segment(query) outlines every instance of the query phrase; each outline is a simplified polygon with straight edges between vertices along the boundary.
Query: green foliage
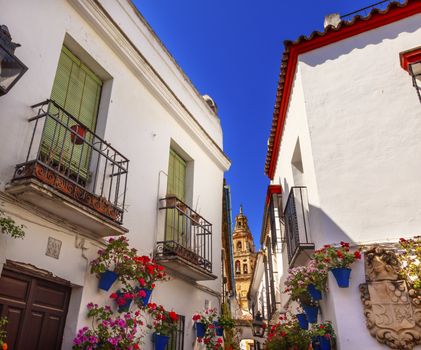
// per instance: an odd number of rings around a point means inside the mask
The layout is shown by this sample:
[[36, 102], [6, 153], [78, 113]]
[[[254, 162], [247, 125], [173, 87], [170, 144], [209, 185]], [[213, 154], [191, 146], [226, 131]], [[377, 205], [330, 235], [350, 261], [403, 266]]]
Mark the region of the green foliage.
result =
[[350, 252], [350, 244], [346, 242], [340, 242], [340, 246], [325, 245], [324, 247], [320, 249], [315, 251], [313, 257], [318, 263], [323, 264], [329, 269], [338, 268], [348, 268], [357, 260], [361, 260], [361, 254], [359, 249], [354, 252]]
[[98, 257], [91, 262], [91, 272], [99, 275], [107, 270], [113, 271], [117, 273], [121, 281], [125, 282], [125, 276], [132, 275], [133, 269], [133, 259], [136, 255], [136, 249], [131, 249], [129, 246], [128, 240], [123, 236], [117, 239], [111, 238], [108, 241], [106, 248], [98, 251]]
[[421, 236], [417, 236], [412, 239], [408, 239], [400, 238], [400, 246], [403, 250], [397, 256], [400, 262], [401, 266], [401, 270], [400, 275], [412, 285], [415, 290], [421, 290]]
[[309, 331], [301, 329], [297, 321], [281, 316], [278, 323], [270, 327], [268, 337], [266, 342], [266, 346], [268, 350], [288, 350], [292, 349], [301, 350], [307, 350], [311, 342], [311, 334]]
[[24, 226], [22, 225], [17, 225], [15, 221], [10, 217], [6, 215], [5, 214], [1, 209], [0, 211], [0, 229], [3, 234], [8, 234], [13, 238], [19, 238], [23, 239], [25, 235]]
[[231, 329], [235, 327], [235, 322], [232, 318], [230, 312], [229, 307], [227, 303], [224, 303], [221, 308], [221, 315], [219, 318], [219, 325], [223, 327], [225, 331]]
[[6, 317], [0, 317], [0, 345], [2, 345], [6, 342], [6, 338], [7, 334], [6, 329], [8, 321]]

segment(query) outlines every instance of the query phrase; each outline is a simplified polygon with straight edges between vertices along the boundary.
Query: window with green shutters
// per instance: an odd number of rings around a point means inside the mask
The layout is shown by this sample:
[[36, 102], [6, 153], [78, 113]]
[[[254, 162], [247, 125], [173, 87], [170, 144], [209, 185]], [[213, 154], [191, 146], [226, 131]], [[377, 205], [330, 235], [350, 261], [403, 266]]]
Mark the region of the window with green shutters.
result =
[[[170, 149], [169, 166], [168, 171], [167, 194], [169, 196], [175, 196], [183, 202], [185, 202], [186, 176], [187, 163], [183, 158], [172, 149]], [[166, 221], [166, 240], [173, 240], [183, 245], [187, 244], [189, 240], [189, 231], [186, 218], [175, 209], [167, 210]]]
[[[94, 133], [96, 126], [98, 109], [102, 85], [102, 81], [85, 65], [64, 46], [61, 52], [51, 95], [51, 99], [90, 130]], [[71, 134], [67, 128], [77, 124], [64, 113], [53, 107], [50, 113], [63, 123], [65, 126], [61, 125], [51, 118], [47, 118], [45, 123], [41, 151], [46, 159], [61, 171], [74, 172], [78, 171], [79, 177], [86, 182], [89, 178], [89, 163], [91, 154], [90, 149], [85, 143], [77, 144], [71, 142]], [[91, 143], [92, 139], [91, 133], [86, 133], [86, 141]]]

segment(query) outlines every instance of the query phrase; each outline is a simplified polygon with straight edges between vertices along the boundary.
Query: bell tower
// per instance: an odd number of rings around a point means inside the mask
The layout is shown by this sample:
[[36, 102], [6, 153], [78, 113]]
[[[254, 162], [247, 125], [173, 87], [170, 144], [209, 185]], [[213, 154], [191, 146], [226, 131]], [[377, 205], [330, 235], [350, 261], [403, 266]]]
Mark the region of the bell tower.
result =
[[255, 248], [252, 235], [249, 228], [247, 217], [244, 215], [242, 206], [240, 206], [240, 212], [236, 217], [235, 226], [233, 234], [234, 266], [234, 274], [237, 296], [241, 310], [247, 312], [249, 311], [247, 295], [251, 281], [255, 264], [256, 257]]

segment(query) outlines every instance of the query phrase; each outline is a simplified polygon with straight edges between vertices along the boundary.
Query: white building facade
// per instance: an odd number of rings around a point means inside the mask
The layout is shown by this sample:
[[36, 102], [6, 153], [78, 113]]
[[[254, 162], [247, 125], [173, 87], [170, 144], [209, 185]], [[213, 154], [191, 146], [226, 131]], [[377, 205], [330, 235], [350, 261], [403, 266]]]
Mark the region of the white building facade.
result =
[[[0, 193], [1, 211], [23, 226], [27, 236], [21, 241], [0, 234], [0, 314], [9, 317], [9, 348], [14, 349], [70, 349], [77, 330], [90, 323], [85, 314], [87, 303], [110, 304], [109, 294], [98, 290], [96, 277], [89, 272], [89, 264], [104, 244], [104, 237], [125, 235], [140, 254], [153, 255], [166, 267], [171, 279], [155, 288], [150, 300], [185, 317], [176, 349], [193, 349], [195, 337], [191, 316], [206, 306], [218, 307], [220, 302], [221, 240], [223, 175], [231, 163], [223, 151], [221, 126], [213, 101], [200, 95], [130, 1], [87, 0], [7, 1], [1, 0], [0, 23], [8, 27], [14, 42], [22, 44], [14, 53], [29, 69], [7, 94], [0, 97]], [[142, 348], [152, 349], [151, 340], [147, 337]]]
[[[280, 250], [273, 253], [277, 262], [276, 290], [283, 291], [289, 267], [305, 264], [312, 252], [326, 244], [350, 242], [352, 247], [365, 248], [373, 244], [385, 244], [398, 242], [400, 237], [411, 237], [417, 234], [421, 225], [419, 214], [421, 186], [419, 180], [421, 165], [414, 157], [421, 149], [421, 104], [411, 76], [406, 68], [405, 57], [408, 53], [420, 61], [419, 50], [421, 39], [421, 3], [409, 0], [404, 4], [391, 4], [383, 11], [373, 10], [368, 16], [345, 19], [334, 15], [332, 25], [326, 27], [323, 33], [315, 32], [309, 37], [300, 37], [295, 43], [286, 41], [271, 133], [268, 145], [266, 172], [273, 186], [281, 186], [279, 208], [268, 208], [277, 201], [267, 201], [268, 217], [275, 216], [278, 209], [281, 229], [269, 230], [267, 237], [281, 240]], [[367, 327], [359, 287], [365, 280], [364, 262], [353, 264], [350, 288], [339, 288], [329, 274], [328, 291], [323, 297], [320, 320], [332, 320], [338, 337], [337, 346], [342, 350], [387, 348], [372, 338]], [[288, 294], [281, 294], [277, 311], [284, 312], [289, 302]]]

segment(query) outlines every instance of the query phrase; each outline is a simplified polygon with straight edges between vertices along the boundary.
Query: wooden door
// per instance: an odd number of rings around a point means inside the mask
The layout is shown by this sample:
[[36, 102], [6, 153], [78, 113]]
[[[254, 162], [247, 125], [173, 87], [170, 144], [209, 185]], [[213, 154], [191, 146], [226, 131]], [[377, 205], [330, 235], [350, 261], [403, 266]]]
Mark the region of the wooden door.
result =
[[9, 322], [7, 328], [7, 342], [9, 349], [18, 350], [59, 350], [61, 347], [64, 329], [70, 296], [71, 287], [60, 284], [32, 275], [11, 270], [4, 268], [0, 281], [0, 315], [7, 317]]

